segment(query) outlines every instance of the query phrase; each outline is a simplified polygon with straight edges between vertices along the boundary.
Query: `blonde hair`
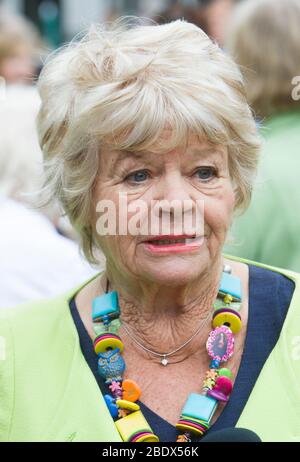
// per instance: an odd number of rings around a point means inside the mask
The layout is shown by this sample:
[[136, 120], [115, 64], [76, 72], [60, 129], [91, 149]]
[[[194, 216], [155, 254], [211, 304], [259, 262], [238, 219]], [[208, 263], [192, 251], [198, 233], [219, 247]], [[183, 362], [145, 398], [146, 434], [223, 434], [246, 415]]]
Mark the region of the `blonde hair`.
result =
[[299, 110], [300, 102], [292, 99], [292, 92], [294, 87], [292, 83], [293, 78], [300, 75], [300, 56], [299, 52], [300, 40], [300, 0], [245, 0], [237, 8], [228, 29], [226, 45], [236, 62], [241, 66], [241, 70], [245, 78], [248, 100], [259, 117], [269, 116], [276, 112], [294, 108]]
[[[94, 26], [81, 39], [66, 46], [50, 57], [43, 70], [38, 83], [42, 102], [38, 120], [38, 130], [45, 161], [46, 186], [51, 197], [58, 197], [71, 221], [81, 236], [83, 250], [89, 261], [95, 261], [93, 254], [96, 242], [91, 221], [93, 188], [98, 174], [98, 159], [103, 143], [110, 143], [115, 149], [136, 151], [150, 149], [159, 142], [162, 151], [186, 142], [191, 131], [211, 142], [228, 146], [231, 175], [234, 181], [236, 197], [236, 208], [244, 209], [249, 203], [254, 175], [256, 171], [259, 142], [255, 123], [246, 99], [241, 75], [236, 65], [201, 29], [183, 20], [177, 20], [164, 25], [146, 24], [141, 20], [130, 20], [122, 18], [107, 29]], [[171, 129], [171, 135], [164, 147], [161, 134], [166, 127]]]

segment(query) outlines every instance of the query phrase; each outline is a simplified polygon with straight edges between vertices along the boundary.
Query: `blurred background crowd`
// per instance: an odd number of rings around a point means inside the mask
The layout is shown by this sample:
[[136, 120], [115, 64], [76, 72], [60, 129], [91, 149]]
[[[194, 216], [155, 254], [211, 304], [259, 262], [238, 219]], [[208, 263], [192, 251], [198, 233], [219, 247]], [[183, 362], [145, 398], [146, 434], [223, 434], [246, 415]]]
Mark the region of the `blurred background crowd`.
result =
[[161, 24], [181, 17], [199, 26], [237, 61], [244, 76], [249, 102], [252, 106], [263, 141], [261, 161], [250, 208], [244, 215], [235, 219], [225, 253], [300, 272], [300, 194], [299, 190], [300, 164], [300, 0], [4, 0], [0, 1], [0, 276], [1, 306], [10, 306], [24, 301], [58, 294], [81, 283], [95, 273], [96, 269], [87, 264], [79, 251], [76, 234], [56, 204], [41, 207], [43, 192], [35, 193], [42, 188], [42, 157], [36, 133], [35, 121], [39, 108], [39, 97], [36, 87], [36, 81], [47, 55], [93, 23], [111, 21], [123, 15], [132, 15], [150, 18]]

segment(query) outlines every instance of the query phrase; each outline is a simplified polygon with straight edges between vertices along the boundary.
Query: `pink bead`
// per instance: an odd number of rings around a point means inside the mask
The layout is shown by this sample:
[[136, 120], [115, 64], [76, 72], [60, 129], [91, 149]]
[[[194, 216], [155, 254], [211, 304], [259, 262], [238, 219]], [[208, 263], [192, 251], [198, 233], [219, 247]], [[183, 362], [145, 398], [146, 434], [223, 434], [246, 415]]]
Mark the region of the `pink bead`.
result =
[[224, 376], [221, 376], [217, 378], [215, 386], [222, 390], [226, 395], [230, 395], [230, 394], [232, 391], [233, 386], [232, 382], [228, 377]]
[[234, 347], [234, 338], [232, 332], [229, 328], [224, 325], [216, 328], [210, 332], [207, 342], [206, 347], [209, 355], [211, 359], [221, 362], [229, 361], [227, 360], [233, 355]]
[[229, 378], [225, 376], [222, 376], [217, 378], [215, 385], [212, 389], [207, 392], [207, 395], [216, 399], [220, 401], [227, 402], [231, 393], [233, 386], [232, 382]]

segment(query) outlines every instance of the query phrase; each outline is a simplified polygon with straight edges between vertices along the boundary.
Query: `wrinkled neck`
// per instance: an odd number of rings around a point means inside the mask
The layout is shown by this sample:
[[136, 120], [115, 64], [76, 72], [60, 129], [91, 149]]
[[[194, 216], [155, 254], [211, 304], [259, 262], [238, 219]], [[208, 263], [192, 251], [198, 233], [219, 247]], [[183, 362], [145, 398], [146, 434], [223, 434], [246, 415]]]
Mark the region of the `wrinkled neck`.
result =
[[209, 271], [187, 284], [173, 287], [136, 280], [121, 281], [117, 274], [112, 273], [108, 267], [107, 276], [110, 281], [110, 290], [118, 290], [121, 315], [120, 318], [121, 322], [127, 329], [120, 328], [120, 334], [141, 357], [157, 361], [158, 357], [145, 351], [132, 340], [132, 336], [148, 349], [162, 354], [171, 352], [182, 346], [186, 342], [199, 330], [196, 336], [186, 346], [170, 357], [170, 362], [183, 359], [186, 357], [204, 350], [208, 334], [211, 329], [211, 317], [213, 310], [213, 304], [217, 296], [223, 267], [222, 256]]

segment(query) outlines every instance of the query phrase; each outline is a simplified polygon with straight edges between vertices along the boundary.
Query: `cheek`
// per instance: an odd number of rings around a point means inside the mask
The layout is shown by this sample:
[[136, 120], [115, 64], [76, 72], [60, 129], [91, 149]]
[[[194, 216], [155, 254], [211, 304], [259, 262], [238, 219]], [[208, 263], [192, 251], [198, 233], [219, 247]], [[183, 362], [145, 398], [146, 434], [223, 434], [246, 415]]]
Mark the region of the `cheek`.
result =
[[216, 196], [207, 198], [204, 203], [204, 213], [205, 223], [210, 229], [213, 233], [217, 235], [226, 233], [231, 223], [232, 216], [234, 208], [235, 201], [235, 197], [233, 189], [231, 185], [227, 185], [229, 186], [221, 192]]
[[127, 235], [115, 235], [113, 236], [99, 237], [98, 242], [98, 246], [101, 250], [105, 256], [108, 261], [113, 262], [113, 266], [117, 265], [121, 269], [128, 266], [132, 266], [134, 261], [135, 251], [136, 247], [136, 243], [133, 236]]

